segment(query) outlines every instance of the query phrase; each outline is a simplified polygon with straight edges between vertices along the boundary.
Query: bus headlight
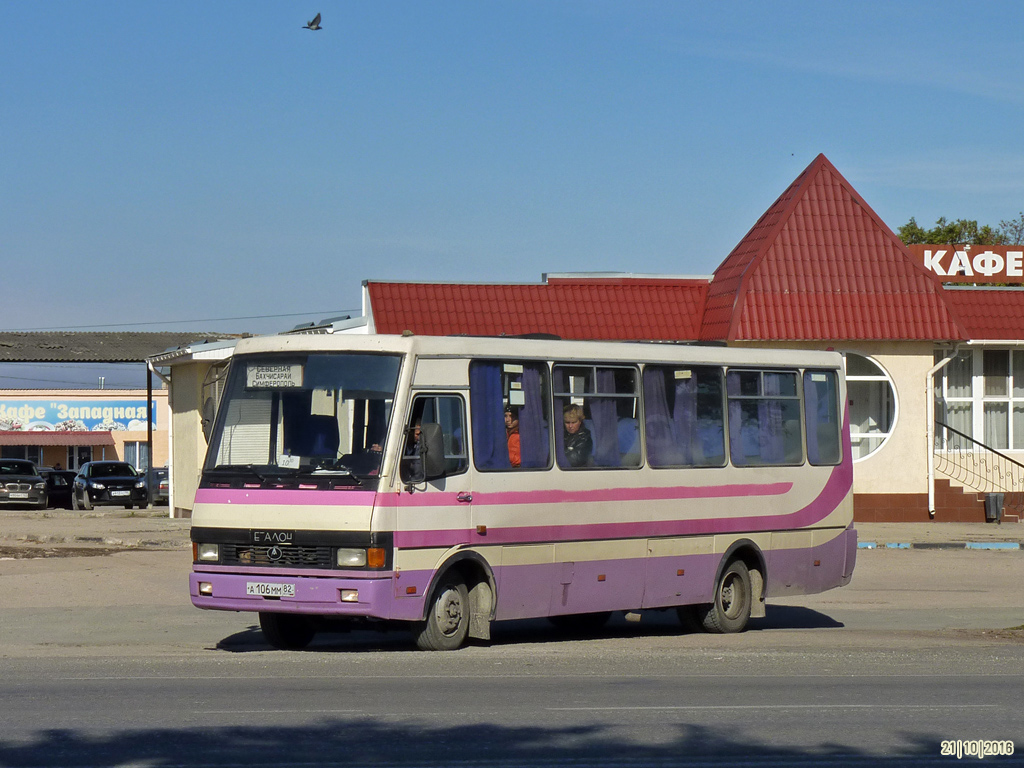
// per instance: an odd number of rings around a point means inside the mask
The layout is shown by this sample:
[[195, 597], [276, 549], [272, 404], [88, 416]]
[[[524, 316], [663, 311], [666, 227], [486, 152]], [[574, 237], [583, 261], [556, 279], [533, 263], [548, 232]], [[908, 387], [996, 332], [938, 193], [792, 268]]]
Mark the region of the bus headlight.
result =
[[220, 558], [219, 555], [219, 544], [199, 543], [196, 546], [195, 560], [203, 562], [218, 562]]
[[338, 567], [362, 567], [366, 565], [367, 559], [365, 549], [361, 549], [339, 548], [336, 553], [336, 562]]

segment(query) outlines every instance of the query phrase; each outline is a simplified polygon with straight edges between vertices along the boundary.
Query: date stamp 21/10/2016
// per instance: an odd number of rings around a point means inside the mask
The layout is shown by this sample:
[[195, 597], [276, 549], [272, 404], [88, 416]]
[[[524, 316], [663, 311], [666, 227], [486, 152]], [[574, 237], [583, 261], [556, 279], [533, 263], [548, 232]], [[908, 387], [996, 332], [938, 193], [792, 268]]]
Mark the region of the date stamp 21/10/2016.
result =
[[1013, 741], [985, 740], [943, 740], [940, 745], [940, 755], [945, 756], [950, 756], [958, 758], [971, 757], [981, 759], [991, 756], [1009, 756], [1014, 754], [1015, 748]]

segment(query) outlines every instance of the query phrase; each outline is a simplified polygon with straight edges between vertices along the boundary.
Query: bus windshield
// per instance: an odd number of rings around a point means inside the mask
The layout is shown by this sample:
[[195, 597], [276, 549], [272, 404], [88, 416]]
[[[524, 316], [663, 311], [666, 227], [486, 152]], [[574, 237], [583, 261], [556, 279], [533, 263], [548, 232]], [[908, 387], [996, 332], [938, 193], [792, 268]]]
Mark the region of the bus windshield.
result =
[[382, 449], [391, 415], [401, 359], [398, 355], [343, 353], [312, 353], [300, 355], [265, 355], [241, 356], [234, 361], [218, 414], [205, 465], [206, 472], [223, 480], [231, 476], [245, 484], [289, 485], [289, 479], [300, 487], [318, 488], [373, 485], [381, 467]]

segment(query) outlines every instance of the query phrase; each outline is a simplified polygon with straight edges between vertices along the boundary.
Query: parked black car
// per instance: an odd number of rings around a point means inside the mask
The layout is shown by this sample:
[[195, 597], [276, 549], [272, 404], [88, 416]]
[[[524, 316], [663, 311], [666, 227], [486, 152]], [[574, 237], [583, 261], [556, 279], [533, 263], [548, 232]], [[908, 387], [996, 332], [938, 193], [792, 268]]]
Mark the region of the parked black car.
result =
[[131, 509], [136, 505], [143, 509], [148, 503], [145, 475], [136, 471], [132, 465], [126, 462], [114, 461], [95, 461], [82, 464], [73, 482], [72, 501], [73, 508], [87, 510], [99, 505], [123, 505], [125, 509]]
[[72, 486], [77, 473], [72, 470], [59, 470], [48, 467], [38, 467], [37, 470], [46, 483], [49, 508], [55, 508], [72, 509]]
[[39, 474], [35, 466], [31, 461], [18, 459], [0, 459], [0, 505], [35, 507], [39, 509], [47, 509], [47, 495], [45, 481]]

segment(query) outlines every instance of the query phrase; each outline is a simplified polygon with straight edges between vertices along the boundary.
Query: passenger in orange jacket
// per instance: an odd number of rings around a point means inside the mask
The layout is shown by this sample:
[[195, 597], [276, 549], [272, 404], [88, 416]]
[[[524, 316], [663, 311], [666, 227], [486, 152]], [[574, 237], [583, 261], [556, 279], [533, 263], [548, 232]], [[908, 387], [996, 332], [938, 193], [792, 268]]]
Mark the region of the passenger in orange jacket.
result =
[[520, 467], [521, 462], [519, 423], [511, 407], [506, 407], [504, 415], [510, 465], [514, 468]]

